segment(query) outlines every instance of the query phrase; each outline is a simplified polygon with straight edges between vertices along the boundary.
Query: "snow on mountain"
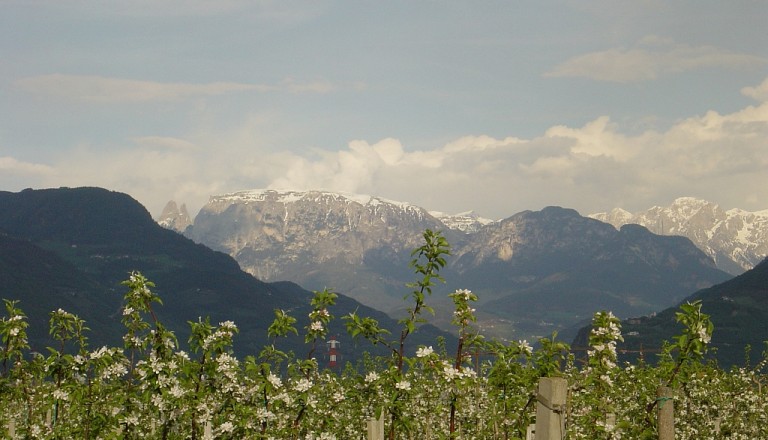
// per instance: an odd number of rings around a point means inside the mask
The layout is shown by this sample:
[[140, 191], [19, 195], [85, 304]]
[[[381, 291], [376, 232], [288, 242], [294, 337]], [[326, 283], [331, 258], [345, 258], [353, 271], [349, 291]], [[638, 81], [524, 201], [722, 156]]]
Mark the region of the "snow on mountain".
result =
[[456, 214], [449, 214], [438, 211], [430, 211], [429, 213], [436, 218], [441, 221], [444, 225], [450, 229], [460, 231], [466, 233], [474, 233], [479, 231], [482, 227], [496, 222], [497, 221], [481, 217], [473, 211], [468, 211]]
[[393, 201], [373, 196], [320, 191], [249, 190], [211, 197], [196, 217], [193, 225], [185, 234], [192, 239], [234, 256], [246, 271], [264, 280], [287, 279], [293, 275], [285, 272], [285, 268], [298, 263], [315, 264], [337, 261], [347, 265], [360, 265], [367, 258], [371, 258], [385, 243], [397, 252], [408, 252], [420, 243], [424, 229], [440, 229], [443, 225], [422, 208], [406, 203]]
[[225, 208], [233, 204], [247, 204], [251, 202], [265, 202], [287, 204], [293, 204], [299, 202], [337, 202], [345, 204], [353, 203], [368, 207], [374, 207], [385, 205], [396, 207], [404, 211], [414, 213], [422, 217], [424, 212], [423, 208], [404, 202], [394, 201], [375, 196], [349, 193], [314, 190], [306, 191], [259, 189], [253, 189], [220, 195], [212, 196], [204, 209], [209, 209]]
[[752, 268], [768, 255], [768, 210], [751, 212], [740, 209], [724, 210], [714, 203], [690, 197], [680, 197], [667, 207], [655, 206], [647, 210], [633, 214], [618, 208], [608, 212], [596, 213], [588, 216], [611, 224], [617, 228], [627, 223], [638, 224], [659, 235], [680, 235], [686, 237], [714, 259], [718, 267], [733, 274], [738, 274]]
[[[314, 190], [306, 191], [260, 189], [254, 189], [219, 195], [211, 197], [205, 208], [211, 210], [224, 209], [233, 204], [246, 204], [254, 202], [264, 202], [288, 204], [294, 204], [299, 202], [314, 203], [321, 201], [348, 204], [353, 203], [372, 208], [385, 206], [394, 207], [423, 219], [425, 210], [421, 207], [405, 202], [392, 200], [376, 196], [361, 194]], [[496, 221], [481, 217], [473, 211], [468, 211], [456, 214], [449, 214], [438, 211], [429, 211], [428, 214], [434, 217], [444, 224], [447, 228], [466, 233], [474, 233], [484, 226]]]

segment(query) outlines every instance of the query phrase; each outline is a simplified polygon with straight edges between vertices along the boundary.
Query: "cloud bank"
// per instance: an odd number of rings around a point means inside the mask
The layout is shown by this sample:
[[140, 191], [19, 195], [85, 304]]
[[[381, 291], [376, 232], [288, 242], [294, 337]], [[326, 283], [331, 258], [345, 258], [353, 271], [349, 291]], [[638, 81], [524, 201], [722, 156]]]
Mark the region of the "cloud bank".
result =
[[252, 188], [299, 189], [322, 189], [370, 194], [413, 203], [431, 210], [458, 212], [473, 209], [485, 217], [502, 218], [526, 209], [539, 209], [548, 205], [571, 207], [585, 214], [619, 206], [636, 211], [683, 196], [701, 197], [712, 201], [727, 200], [736, 207], [752, 210], [766, 209], [768, 197], [768, 95], [768, 80], [741, 92], [759, 102], [730, 113], [709, 112], [681, 120], [665, 130], [630, 131], [603, 115], [579, 127], [553, 126], [538, 136], [526, 139], [516, 137], [466, 136], [433, 148], [415, 149], [393, 137], [374, 141], [358, 139], [337, 150], [314, 149], [309, 152], [276, 151], [264, 134], [271, 121], [251, 115], [230, 132], [182, 137], [148, 135], [127, 140], [120, 152], [104, 151], [92, 145], [80, 145], [62, 159], [50, 164], [31, 164], [8, 157], [0, 158], [2, 174], [15, 173], [16, 181], [30, 181], [26, 186], [97, 185], [131, 194], [157, 215], [169, 198], [186, 203], [193, 211], [201, 207], [211, 195]]
[[545, 74], [546, 77], [582, 77], [594, 80], [623, 83], [649, 81], [667, 75], [704, 68], [723, 68], [730, 69], [763, 67], [768, 64], [768, 60], [757, 56], [730, 52], [713, 46], [693, 46], [654, 36], [649, 36], [641, 40], [631, 48], [616, 48], [579, 55], [564, 62]]
[[261, 93], [270, 92], [309, 93], [328, 93], [335, 87], [328, 81], [301, 82], [289, 77], [275, 85], [226, 82], [217, 82], [201, 84], [183, 83], [168, 83], [87, 75], [74, 75], [50, 74], [24, 78], [15, 82], [16, 86], [22, 90], [31, 93], [85, 101], [102, 102], [133, 102], [166, 101], [198, 96], [213, 96], [241, 92], [254, 92]]

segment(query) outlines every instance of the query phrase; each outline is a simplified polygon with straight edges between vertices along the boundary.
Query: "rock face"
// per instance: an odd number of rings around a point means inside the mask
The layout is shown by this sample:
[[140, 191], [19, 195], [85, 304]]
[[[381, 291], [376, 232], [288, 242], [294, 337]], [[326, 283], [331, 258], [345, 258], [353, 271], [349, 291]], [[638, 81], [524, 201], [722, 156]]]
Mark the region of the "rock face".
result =
[[570, 325], [589, 320], [597, 310], [611, 310], [619, 316], [636, 316], [650, 313], [682, 299], [685, 295], [727, 278], [726, 274], [716, 269], [710, 259], [685, 238], [658, 236], [637, 225], [627, 225], [618, 230], [608, 224], [579, 215], [576, 211], [557, 207], [547, 207], [540, 211], [525, 211], [482, 229], [454, 251], [447, 277], [461, 280], [462, 285], [469, 286], [487, 301], [476, 307], [490, 318], [489, 324], [502, 329], [505, 325], [527, 335], [542, 336], [556, 329], [564, 335]]
[[299, 192], [295, 191], [253, 190], [213, 197], [201, 210], [187, 235], [194, 240], [234, 256], [244, 269], [258, 278], [267, 280], [284, 279], [291, 271], [291, 267], [328, 263], [332, 262], [349, 266], [360, 266], [373, 254], [389, 254], [393, 257], [409, 251], [421, 244], [421, 235], [425, 229], [445, 229], [444, 225], [422, 208], [404, 203], [389, 201], [376, 197], [316, 191]]
[[192, 225], [192, 221], [185, 204], [178, 207], [175, 201], [172, 200], [167, 203], [158, 219], [156, 220], [158, 224], [168, 229], [174, 230], [178, 232], [184, 232], [186, 228]]
[[714, 203], [688, 197], [676, 199], [669, 207], [656, 206], [647, 210], [633, 214], [618, 208], [608, 212], [591, 214], [590, 217], [609, 223], [617, 227], [627, 224], [639, 224], [660, 235], [680, 235], [688, 238], [714, 260], [719, 268], [732, 274], [736, 275], [752, 268], [768, 255], [768, 210], [750, 212], [739, 209], [724, 210]]
[[515, 260], [537, 258], [541, 255], [548, 254], [579, 252], [589, 252], [602, 242], [616, 235], [616, 230], [609, 225], [582, 217], [575, 210], [556, 207], [548, 207], [539, 212], [525, 211], [503, 220], [486, 226], [480, 230], [463, 246], [454, 253], [457, 260], [455, 266], [461, 270], [469, 270], [490, 262], [501, 261], [507, 262]]
[[186, 232], [188, 238], [233, 256], [244, 270], [266, 281], [290, 280], [315, 291], [328, 286], [375, 308], [400, 316], [408, 289], [404, 286], [416, 278], [409, 265], [412, 250], [423, 244], [424, 229], [442, 230], [452, 248], [447, 266], [440, 272], [449, 283], [436, 285], [430, 303], [438, 312], [431, 322], [450, 329], [452, 306], [445, 293], [457, 288], [468, 288], [479, 294], [479, 323], [490, 336], [531, 338], [571, 327], [600, 309], [611, 309], [620, 316], [633, 316], [660, 310], [696, 290], [727, 279], [728, 275], [716, 269], [712, 260], [685, 238], [658, 236], [639, 226], [629, 225], [618, 230], [609, 224], [579, 215], [576, 211], [552, 206], [537, 212], [525, 211], [504, 220], [489, 222], [467, 215], [455, 216], [444, 223], [420, 207], [374, 197], [315, 191], [306, 192], [257, 190], [212, 197]]

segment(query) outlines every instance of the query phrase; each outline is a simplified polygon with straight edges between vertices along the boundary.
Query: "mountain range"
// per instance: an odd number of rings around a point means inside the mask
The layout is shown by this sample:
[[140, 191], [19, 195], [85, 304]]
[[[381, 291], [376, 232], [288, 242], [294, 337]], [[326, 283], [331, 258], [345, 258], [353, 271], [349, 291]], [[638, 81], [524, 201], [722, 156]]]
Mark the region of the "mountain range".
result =
[[637, 224], [618, 228], [562, 207], [549, 207], [539, 211], [525, 211], [495, 222], [472, 215], [457, 216], [435, 215], [415, 205], [368, 196], [320, 191], [251, 190], [211, 197], [184, 233], [190, 239], [232, 256], [244, 270], [265, 281], [290, 280], [313, 290], [329, 286], [367, 305], [394, 315], [402, 312], [402, 285], [409, 280], [408, 260], [425, 229], [441, 230], [452, 247], [452, 255], [442, 273], [448, 283], [436, 289], [437, 296], [430, 300], [436, 308], [435, 324], [448, 330], [452, 307], [444, 293], [457, 288], [468, 288], [480, 295], [477, 311], [483, 332], [493, 337], [533, 339], [551, 334], [553, 330], [572, 333], [597, 310], [610, 309], [624, 317], [644, 315], [668, 307], [695, 291], [730, 278], [729, 274], [717, 269], [711, 259], [684, 237], [655, 235]]
[[[768, 334], [768, 261], [764, 261], [734, 279], [715, 268], [711, 259], [682, 236], [659, 236], [638, 225], [626, 224], [619, 229], [566, 208], [549, 207], [539, 211], [525, 211], [499, 221], [487, 221], [474, 215], [454, 216], [455, 228], [448, 228], [445, 218], [415, 206], [374, 197], [320, 192], [281, 192], [253, 191], [219, 198], [218, 212], [208, 211], [209, 233], [216, 232], [216, 223], [225, 220], [241, 236], [219, 235], [225, 243], [240, 243], [242, 253], [248, 255], [250, 240], [261, 245], [262, 259], [269, 259], [272, 252], [282, 252], [280, 265], [269, 266], [305, 276], [307, 280], [334, 281], [326, 286], [347, 285], [332, 312], [338, 317], [353, 311], [375, 318], [392, 331], [400, 327], [391, 317], [344, 294], [350, 292], [391, 306], [387, 312], [394, 316], [403, 308], [404, 284], [415, 276], [406, 264], [425, 227], [442, 229], [453, 250], [442, 273], [448, 283], [439, 286], [427, 302], [438, 310], [431, 321], [447, 329], [451, 310], [444, 294], [457, 288], [470, 288], [481, 296], [477, 309], [483, 334], [510, 339], [550, 335], [552, 330], [562, 330], [561, 339], [569, 340], [597, 309], [611, 309], [624, 319], [625, 351], [652, 347], [680, 332], [673, 315], [680, 302], [700, 299], [715, 323], [714, 356], [726, 365], [744, 360], [744, 343], [752, 344], [752, 360], [758, 358]], [[260, 280], [241, 270], [242, 263], [158, 225], [143, 206], [127, 195], [97, 188], [58, 189], [0, 192], [0, 297], [17, 300], [29, 317], [31, 350], [40, 351], [52, 343], [47, 331], [49, 312], [61, 308], [80, 315], [92, 330], [88, 335], [91, 346], [122, 345], [121, 304], [125, 289], [119, 282], [138, 269], [156, 284], [164, 303], [155, 310], [160, 320], [177, 333], [183, 345], [188, 335], [188, 322], [209, 315], [213, 323], [234, 319], [241, 331], [234, 341], [238, 355], [254, 354], [267, 342], [266, 331], [275, 308], [285, 309], [299, 319], [299, 329], [307, 323], [311, 293], [292, 281]], [[439, 336], [454, 344], [451, 334], [426, 324], [409, 341], [413, 350], [419, 344], [433, 345]], [[372, 347], [342, 338], [342, 357], [351, 360]], [[309, 349], [299, 336], [278, 343], [300, 355]], [[337, 318], [330, 330], [345, 338], [343, 326]], [[268, 239], [247, 235], [256, 226]], [[324, 260], [318, 249], [330, 249], [332, 257]], [[261, 220], [246, 219], [254, 212], [263, 214]], [[190, 236], [198, 223], [185, 227]]]
[[[121, 304], [126, 288], [120, 284], [133, 271], [139, 271], [156, 284], [155, 292], [162, 298], [164, 304], [156, 306], [155, 313], [164, 325], [175, 332], [184, 347], [189, 334], [188, 322], [209, 316], [213, 325], [226, 320], [233, 320], [241, 331], [235, 339], [235, 350], [238, 355], [257, 354], [267, 342], [267, 327], [273, 322], [273, 309], [282, 309], [298, 319], [297, 328], [306, 327], [312, 293], [291, 282], [263, 282], [242, 271], [231, 257], [203, 246], [157, 224], [144, 207], [128, 195], [97, 188], [61, 188], [45, 190], [26, 190], [18, 193], [0, 192], [0, 298], [20, 301], [18, 305], [28, 316], [31, 350], [43, 352], [45, 347], [54, 344], [48, 334], [49, 312], [62, 308], [80, 316], [92, 331], [87, 334], [91, 346], [111, 345], [122, 346]], [[336, 306], [329, 311], [338, 318], [331, 323], [330, 332], [340, 335], [342, 359], [355, 360], [365, 350], [372, 351], [369, 343], [349, 341], [340, 317], [353, 311], [379, 320], [382, 326], [394, 332], [400, 327], [395, 320], [344, 295], [339, 295]], [[415, 351], [417, 344], [433, 344], [437, 337], [445, 337], [450, 345], [453, 341], [452, 336], [428, 324], [419, 328], [408, 342], [410, 350]], [[299, 357], [310, 351], [300, 335], [277, 342], [280, 349], [293, 350]]]
[[678, 235], [687, 237], [714, 260], [718, 267], [732, 274], [737, 275], [752, 268], [768, 255], [768, 210], [751, 212], [740, 209], [724, 210], [714, 203], [690, 197], [677, 198], [670, 206], [662, 207], [656, 206], [634, 214], [618, 207], [608, 212], [596, 213], [588, 216], [611, 224], [618, 228], [626, 224], [639, 224], [660, 235]]

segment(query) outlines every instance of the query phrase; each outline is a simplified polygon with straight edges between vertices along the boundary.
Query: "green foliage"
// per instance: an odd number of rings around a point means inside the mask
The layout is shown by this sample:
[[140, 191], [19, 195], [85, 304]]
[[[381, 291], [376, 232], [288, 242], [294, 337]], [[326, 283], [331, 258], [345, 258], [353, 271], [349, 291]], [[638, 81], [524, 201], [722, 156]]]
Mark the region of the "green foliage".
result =
[[26, 316], [21, 309], [17, 308], [18, 301], [4, 300], [7, 316], [0, 319], [0, 333], [2, 336], [2, 376], [5, 377], [8, 373], [9, 365], [13, 365], [14, 362], [21, 362], [24, 350], [29, 348], [27, 341], [27, 335], [26, 331], [28, 324], [26, 320]]
[[307, 343], [316, 341], [328, 335], [328, 326], [333, 317], [329, 312], [328, 307], [334, 306], [338, 295], [326, 289], [322, 291], [317, 291], [313, 292], [314, 296], [311, 301], [313, 309], [309, 314], [309, 324], [305, 327], [306, 332], [305, 341]]
[[675, 313], [676, 321], [684, 325], [684, 330], [682, 334], [674, 338], [676, 342], [675, 346], [679, 351], [680, 359], [689, 360], [700, 360], [706, 352], [711, 338], [714, 326], [708, 315], [701, 312], [701, 301], [693, 301], [695, 302], [682, 304], [680, 307], [680, 311]]
[[287, 336], [291, 333], [298, 335], [298, 331], [295, 327], [296, 319], [287, 314], [284, 310], [279, 309], [275, 309], [275, 319], [268, 329], [268, 336], [274, 338]]
[[[239, 330], [231, 320], [213, 325], [208, 317], [189, 322], [188, 353], [180, 349], [176, 336], [157, 319], [150, 306], [160, 300], [151, 290], [155, 286], [137, 271], [130, 275], [123, 311], [125, 346], [90, 349], [84, 320], [59, 308], [50, 314], [50, 335], [57, 348], [48, 348], [48, 354], [27, 354], [26, 317], [14, 301], [5, 301], [5, 314], [0, 321], [3, 369], [0, 385], [0, 436], [22, 438], [142, 439], [267, 438], [296, 439], [363, 439], [367, 420], [386, 414], [390, 437], [521, 439], [534, 419], [538, 379], [547, 376], [564, 376], [570, 385], [566, 430], [569, 439], [655, 439], [656, 429], [652, 409], [659, 404], [654, 392], [660, 383], [675, 387], [676, 438], [767, 438], [765, 419], [768, 408], [764, 393], [768, 353], [755, 365], [726, 371], [702, 361], [713, 326], [699, 303], [683, 304], [676, 317], [683, 330], [667, 347], [659, 365], [616, 365], [616, 342], [622, 338], [618, 319], [609, 312], [598, 312], [593, 319], [587, 363], [577, 366], [567, 344], [552, 338], [541, 338], [536, 351], [526, 342], [485, 341], [473, 326], [475, 294], [463, 288], [450, 294], [455, 306], [454, 320], [459, 336], [456, 354], [448, 355], [444, 341], [436, 341], [437, 349], [423, 344], [409, 357], [403, 351], [403, 341], [421, 320], [420, 315], [448, 249], [438, 234], [426, 234], [416, 267], [419, 275], [412, 296], [413, 304], [399, 340], [390, 342], [376, 320], [353, 313], [344, 318], [349, 333], [389, 347], [393, 355], [380, 358], [365, 354], [357, 368], [348, 365], [341, 373], [321, 371], [312, 355], [302, 360], [277, 348], [279, 338], [298, 333], [295, 319], [279, 308], [266, 332], [273, 343], [241, 361], [233, 356], [232, 343]], [[326, 335], [336, 294], [325, 289], [315, 293], [304, 339], [313, 346]], [[470, 355], [483, 350], [489, 358], [473, 365]]]
[[391, 348], [391, 345], [385, 337], [392, 333], [387, 330], [380, 327], [379, 323], [376, 319], [369, 317], [361, 317], [355, 312], [353, 312], [348, 315], [343, 317], [348, 334], [353, 338], [361, 336], [370, 341], [374, 345], [383, 344]]
[[554, 331], [551, 338], [539, 338], [539, 344], [540, 348], [533, 354], [533, 361], [540, 377], [554, 377], [562, 375], [562, 370], [569, 357], [569, 353], [570, 347], [567, 343], [556, 340], [557, 332]]

